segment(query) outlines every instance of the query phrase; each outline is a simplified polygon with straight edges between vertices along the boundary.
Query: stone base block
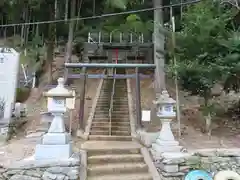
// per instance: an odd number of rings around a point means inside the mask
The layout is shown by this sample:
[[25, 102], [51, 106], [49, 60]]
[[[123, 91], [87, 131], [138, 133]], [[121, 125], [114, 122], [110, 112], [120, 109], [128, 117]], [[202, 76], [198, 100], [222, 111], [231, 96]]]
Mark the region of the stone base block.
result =
[[160, 145], [156, 143], [155, 143], [153, 144], [152, 145], [152, 149], [157, 153], [172, 152], [180, 152], [182, 149], [182, 147], [177, 145]]
[[171, 173], [177, 173], [179, 170], [179, 166], [176, 164], [168, 164], [170, 165], [166, 164], [162, 164], [161, 162], [160, 167], [160, 169], [164, 171], [164, 172]]
[[66, 159], [71, 157], [72, 153], [73, 153], [71, 144], [59, 145], [47, 145], [41, 144], [36, 146], [35, 154], [34, 158], [36, 159], [34, 160], [49, 159]]
[[71, 139], [69, 134], [67, 133], [48, 133], [44, 135], [42, 140], [42, 144], [47, 145], [55, 145], [55, 144], [59, 145], [63, 145], [68, 144], [68, 143], [70, 140]]
[[179, 146], [179, 142], [174, 140], [170, 141], [168, 141], [162, 140], [158, 138], [156, 141], [156, 145], [157, 144], [161, 146]]

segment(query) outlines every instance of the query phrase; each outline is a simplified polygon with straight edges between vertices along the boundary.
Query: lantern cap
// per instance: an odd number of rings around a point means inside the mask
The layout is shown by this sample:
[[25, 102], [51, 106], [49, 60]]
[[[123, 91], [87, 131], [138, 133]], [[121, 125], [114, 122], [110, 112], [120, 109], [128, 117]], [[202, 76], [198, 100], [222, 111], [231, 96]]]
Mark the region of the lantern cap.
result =
[[171, 104], [175, 104], [177, 102], [172, 98], [170, 97], [167, 91], [168, 90], [164, 90], [156, 101], [152, 102], [157, 105]]
[[61, 98], [73, 97], [73, 93], [69, 91], [69, 90], [64, 87], [64, 78], [59, 78], [58, 81], [58, 83], [57, 87], [56, 87], [52, 89], [47, 92], [43, 93], [44, 96], [49, 97], [63, 97]]

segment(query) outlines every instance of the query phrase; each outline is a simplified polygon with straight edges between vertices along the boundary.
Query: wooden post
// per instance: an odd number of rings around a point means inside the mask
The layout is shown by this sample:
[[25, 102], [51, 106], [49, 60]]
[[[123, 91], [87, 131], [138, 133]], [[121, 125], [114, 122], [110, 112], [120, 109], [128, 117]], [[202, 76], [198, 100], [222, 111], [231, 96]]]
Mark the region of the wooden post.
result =
[[69, 116], [70, 114], [69, 121], [69, 133], [71, 136], [72, 132], [72, 128], [73, 116], [73, 109], [70, 109], [69, 112], [70, 113]]
[[[175, 77], [174, 82], [175, 80], [176, 96], [176, 102], [177, 112], [176, 110], [177, 114], [178, 128], [178, 135], [180, 139], [181, 136], [181, 115], [180, 110], [179, 93], [178, 81], [177, 77], [178, 79], [178, 73], [176, 69], [175, 72]], [[176, 42], [175, 35], [175, 16], [174, 18], [173, 13], [172, 6], [170, 10], [170, 15], [172, 26], [172, 43], [173, 45], [172, 50], [173, 54], [174, 66], [177, 67], [177, 63], [175, 51]]]
[[87, 75], [86, 77], [86, 68], [83, 68], [83, 73], [84, 75], [83, 82], [80, 93], [80, 104], [79, 119], [79, 129], [82, 130], [83, 130], [84, 126], [83, 119], [84, 121], [84, 111], [85, 105], [84, 107], [85, 101], [85, 93], [86, 79]]
[[70, 115], [69, 120], [69, 133], [71, 136], [72, 130], [72, 124], [73, 118], [73, 114], [75, 107], [75, 101], [76, 95], [75, 91], [71, 92], [73, 93], [73, 97], [71, 98], [67, 98], [66, 101], [66, 105], [69, 110], [69, 117]]
[[137, 67], [135, 68], [136, 78], [136, 108], [137, 124], [137, 128], [142, 128], [143, 126], [141, 120], [142, 119], [141, 116], [142, 115], [141, 112], [141, 98], [140, 87], [140, 83], [139, 68]]

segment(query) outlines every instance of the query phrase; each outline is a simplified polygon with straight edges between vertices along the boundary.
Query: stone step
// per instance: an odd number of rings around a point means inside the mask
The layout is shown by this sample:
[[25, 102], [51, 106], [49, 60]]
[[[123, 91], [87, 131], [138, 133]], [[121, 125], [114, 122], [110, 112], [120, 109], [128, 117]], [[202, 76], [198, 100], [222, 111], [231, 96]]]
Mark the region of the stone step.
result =
[[[128, 100], [113, 100], [113, 104], [118, 105], [123, 105], [128, 106]], [[98, 104], [103, 104], [103, 106], [105, 101], [98, 101]]]
[[109, 133], [110, 128], [109, 130], [107, 130], [103, 131], [102, 129], [102, 131], [98, 130], [99, 131], [92, 129], [91, 128], [90, 135], [106, 135], [107, 137], [107, 135], [111, 136], [109, 135], [118, 136], [130, 136], [131, 134], [131, 132], [127, 131], [117, 131], [111, 130], [111, 133]]
[[100, 135], [102, 136], [96, 135], [89, 135], [89, 140], [93, 140], [96, 141], [94, 140], [101, 141], [132, 141], [132, 137], [130, 136], [117, 136], [111, 135], [113, 136]]
[[[92, 126], [92, 127], [101, 126], [108, 126], [109, 122], [109, 121], [104, 120], [106, 121], [94, 121], [93, 119]], [[128, 121], [129, 122], [125, 121], [127, 122], [111, 122], [112, 126], [116, 126], [121, 127], [119, 126], [124, 127], [130, 127], [130, 122]]]
[[[129, 114], [129, 111], [125, 111], [119, 110], [115, 109], [117, 110], [113, 109], [114, 113], [125, 114]], [[107, 111], [101, 110], [103, 111], [99, 110], [96, 112], [99, 113], [105, 114], [107, 112], [109, 111]]]
[[[121, 96], [125, 94], [127, 94], [127, 90], [115, 90], [114, 96], [115, 94], [116, 96], [114, 97], [118, 98], [119, 96], [116, 95], [121, 95]], [[111, 95], [112, 94], [112, 90], [108, 91], [102, 91], [100, 92], [100, 96], [104, 96]], [[125, 98], [127, 98], [126, 96]]]
[[[111, 129], [114, 131], [119, 130], [128, 131], [132, 130], [131, 129], [129, 125], [127, 126], [111, 126]], [[105, 126], [92, 126], [92, 128], [90, 129], [98, 131], [99, 129], [100, 131], [103, 130], [104, 131], [109, 130], [109, 124], [108, 125], [107, 122]]]
[[[119, 108], [128, 109], [128, 104], [127, 106], [124, 102], [124, 104], [113, 104], [112, 108], [113, 107], [116, 109], [121, 109]], [[109, 108], [110, 108], [110, 102], [101, 103], [103, 102], [99, 103], [97, 103], [96, 107]]]
[[[95, 112], [96, 111], [100, 111], [98, 110], [102, 111], [106, 111], [104, 113], [108, 112], [106, 113], [108, 113], [110, 107], [108, 107], [96, 106]], [[121, 108], [121, 111], [125, 112], [123, 113], [129, 112], [129, 108], [127, 107], [128, 108], [125, 107], [114, 107], [114, 109], [120, 109]]]
[[116, 148], [112, 149], [88, 149], [87, 152], [88, 157], [95, 156], [104, 155], [108, 154], [106, 155], [114, 155], [129, 154], [140, 154], [140, 149], [138, 148], [126, 148], [128, 149], [124, 148], [126, 149], [122, 148]]
[[88, 157], [88, 161], [87, 164], [105, 164], [110, 163], [127, 162], [143, 162], [144, 160], [143, 156], [140, 154], [106, 154], [104, 155], [100, 155], [92, 156]]
[[[123, 95], [117, 95], [115, 94], [113, 98], [113, 101], [116, 102], [122, 102], [120, 101], [124, 102], [128, 102], [128, 98], [124, 98], [124, 95], [125, 97], [126, 93], [121, 94]], [[111, 94], [108, 94], [104, 95], [100, 95], [98, 99], [98, 100], [102, 99], [103, 100], [111, 100]]]
[[[110, 119], [109, 118], [99, 117], [94, 117], [93, 121], [98, 122], [104, 122], [109, 123], [110, 121]], [[129, 118], [121, 118], [117, 117], [119, 118], [113, 118], [112, 117], [111, 122], [129, 122], [130, 121]]]
[[[124, 113], [120, 114], [122, 113], [117, 113], [117, 114], [114, 112], [112, 112], [112, 116], [111, 114], [112, 119], [118, 119], [129, 120], [129, 115]], [[105, 114], [99, 113], [95, 113], [94, 118], [101, 119], [108, 119], [109, 117], [109, 113]]]
[[146, 173], [131, 173], [127, 174], [120, 174], [110, 175], [96, 176], [88, 177], [88, 180], [153, 180], [153, 179], [150, 174]]
[[[109, 123], [110, 122], [110, 118], [108, 117], [94, 117], [93, 121], [98, 122], [105, 122]], [[123, 118], [117, 117], [113, 117], [112, 119], [111, 117], [111, 122], [129, 122], [129, 118]]]
[[120, 163], [116, 164], [108, 163], [107, 164], [95, 165], [88, 165], [88, 172], [87, 170], [88, 176], [105, 175], [109, 174], [113, 174], [120, 173], [118, 174], [126, 173], [130, 173], [135, 172], [133, 173], [144, 172], [148, 172], [148, 166], [144, 163]]
[[[120, 86], [115, 86], [115, 92], [127, 92], [127, 88]], [[101, 93], [112, 93], [112, 87], [108, 88], [110, 89], [101, 89], [103, 90], [99, 92]]]
[[[112, 105], [114, 106], [111, 106], [117, 110], [122, 110], [120, 108], [128, 109], [128, 103], [113, 103]], [[101, 103], [97, 103], [97, 107], [106, 107], [110, 108], [110, 102], [99, 102]]]

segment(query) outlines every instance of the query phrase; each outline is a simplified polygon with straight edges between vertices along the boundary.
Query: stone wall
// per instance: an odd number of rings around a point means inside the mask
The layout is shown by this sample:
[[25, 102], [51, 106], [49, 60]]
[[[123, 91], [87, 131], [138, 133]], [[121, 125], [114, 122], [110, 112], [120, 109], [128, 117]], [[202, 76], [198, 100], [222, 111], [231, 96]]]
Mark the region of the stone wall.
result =
[[79, 154], [74, 154], [70, 159], [64, 160], [38, 160], [26, 159], [15, 163], [8, 167], [1, 167], [0, 170], [0, 180], [77, 180], [79, 179], [80, 165], [80, 158]]
[[179, 153], [166, 153], [160, 154], [162, 155], [158, 157], [153, 154], [154, 158], [154, 162], [157, 168], [163, 179], [182, 179], [190, 170], [199, 169], [205, 170], [213, 174], [219, 171], [224, 170], [232, 170], [240, 174], [240, 149], [204, 149], [196, 151]]

